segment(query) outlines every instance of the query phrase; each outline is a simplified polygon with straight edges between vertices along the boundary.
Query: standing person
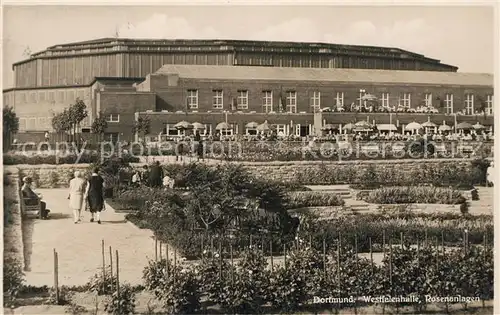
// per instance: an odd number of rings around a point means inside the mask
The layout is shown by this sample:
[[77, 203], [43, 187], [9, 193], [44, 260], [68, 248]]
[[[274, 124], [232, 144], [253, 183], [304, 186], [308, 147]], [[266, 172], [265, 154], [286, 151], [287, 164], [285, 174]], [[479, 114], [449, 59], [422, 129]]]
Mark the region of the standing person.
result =
[[84, 199], [83, 197], [86, 189], [86, 181], [81, 177], [81, 173], [79, 171], [75, 171], [74, 178], [70, 181], [69, 186], [69, 193], [68, 197], [69, 201], [69, 206], [73, 211], [74, 219], [74, 223], [76, 224], [81, 221], [81, 211]]
[[494, 186], [494, 162], [492, 161], [487, 169], [486, 175], [487, 179], [487, 186], [490, 187]]
[[50, 136], [48, 131], [46, 131], [44, 135], [45, 141], [45, 142], [49, 142]]
[[149, 177], [149, 183], [150, 187], [161, 187], [163, 183], [163, 181], [164, 173], [159, 161], [156, 161], [153, 165], [150, 170]]
[[203, 148], [203, 144], [201, 136], [198, 130], [197, 129], [195, 136], [195, 141], [197, 144], [197, 152], [198, 160], [203, 159], [203, 152], [204, 152]]
[[141, 180], [142, 180], [144, 185], [149, 186], [149, 183], [148, 183], [150, 171], [148, 165], [144, 165], [143, 168], [143, 170], [141, 176]]
[[90, 222], [94, 222], [94, 213], [98, 224], [101, 224], [100, 217], [100, 212], [105, 210], [104, 197], [104, 189], [105, 185], [104, 180], [99, 174], [99, 168], [95, 168], [91, 176], [87, 185], [86, 192], [88, 206], [91, 213], [91, 217]]
[[141, 179], [141, 175], [137, 169], [132, 177], [132, 184], [134, 187], [138, 187], [140, 184], [142, 180]]

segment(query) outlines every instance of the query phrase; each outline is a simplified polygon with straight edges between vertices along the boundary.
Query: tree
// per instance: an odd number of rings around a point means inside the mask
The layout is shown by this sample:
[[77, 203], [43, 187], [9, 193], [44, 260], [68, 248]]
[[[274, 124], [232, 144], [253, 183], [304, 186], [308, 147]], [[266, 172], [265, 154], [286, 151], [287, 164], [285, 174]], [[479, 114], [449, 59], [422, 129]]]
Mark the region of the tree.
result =
[[220, 233], [232, 227], [243, 229], [259, 230], [270, 227], [263, 222], [270, 217], [277, 218], [281, 233], [288, 234], [291, 230], [291, 219], [286, 210], [287, 201], [285, 191], [278, 185], [258, 180], [253, 177], [240, 166], [231, 164], [209, 167], [197, 164], [190, 164], [185, 169], [182, 180], [189, 194], [180, 198], [185, 200], [182, 207], [184, 217], [189, 221], [189, 225], [200, 227], [207, 231], [216, 231]]
[[52, 126], [56, 133], [59, 135], [66, 133], [71, 129], [70, 116], [69, 109], [66, 109], [62, 112], [54, 115], [52, 119]]
[[12, 140], [11, 138], [13, 134], [17, 133], [19, 129], [19, 119], [14, 111], [12, 107], [4, 107], [3, 110], [3, 138], [4, 148], [6, 149], [10, 148], [10, 147]]
[[140, 117], [136, 120], [132, 130], [133, 133], [141, 137], [144, 142], [144, 136], [150, 133], [151, 123], [150, 117], [148, 116], [143, 116], [145, 117]]
[[[69, 119], [71, 126], [70, 130], [72, 131], [73, 135], [76, 135], [78, 129], [79, 131], [80, 129], [80, 125], [83, 120], [88, 116], [88, 111], [87, 113], [86, 105], [83, 101], [78, 98], [77, 98], [75, 103], [71, 105], [68, 112], [69, 112]], [[74, 137], [73, 136], [73, 141], [75, 141]], [[77, 139], [77, 143], [78, 141], [80, 139]]]
[[94, 120], [91, 127], [91, 132], [98, 135], [98, 143], [100, 143], [105, 132], [108, 126], [108, 124], [106, 118], [101, 114], [103, 113], [99, 113], [99, 114]]

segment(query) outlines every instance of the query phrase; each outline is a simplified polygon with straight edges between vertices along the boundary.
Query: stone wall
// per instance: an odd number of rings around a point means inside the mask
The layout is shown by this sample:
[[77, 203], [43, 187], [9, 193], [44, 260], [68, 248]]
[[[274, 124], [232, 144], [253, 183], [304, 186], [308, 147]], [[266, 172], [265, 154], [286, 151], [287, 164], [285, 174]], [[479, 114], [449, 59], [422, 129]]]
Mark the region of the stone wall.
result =
[[[354, 169], [357, 172], [361, 172], [371, 165], [375, 166], [375, 171], [387, 169], [395, 170], [399, 173], [408, 174], [413, 170], [425, 166], [437, 166], [444, 167], [458, 164], [465, 166], [469, 164], [471, 160], [465, 159], [439, 159], [413, 160], [390, 160], [368, 161], [323, 162], [311, 161], [289, 162], [264, 162], [260, 163], [242, 162], [237, 163], [242, 165], [257, 177], [269, 180], [274, 180], [282, 182], [294, 182], [301, 181], [301, 176], [306, 173], [310, 174], [319, 173], [326, 168], [334, 168], [338, 170], [347, 172]], [[20, 171], [22, 176], [32, 176], [36, 187], [44, 188], [55, 187], [67, 187], [69, 181], [76, 170], [85, 171], [88, 169], [88, 164], [73, 164], [69, 165], [18, 165], [9, 167], [17, 167]], [[139, 167], [143, 164], [134, 164], [133, 167]]]

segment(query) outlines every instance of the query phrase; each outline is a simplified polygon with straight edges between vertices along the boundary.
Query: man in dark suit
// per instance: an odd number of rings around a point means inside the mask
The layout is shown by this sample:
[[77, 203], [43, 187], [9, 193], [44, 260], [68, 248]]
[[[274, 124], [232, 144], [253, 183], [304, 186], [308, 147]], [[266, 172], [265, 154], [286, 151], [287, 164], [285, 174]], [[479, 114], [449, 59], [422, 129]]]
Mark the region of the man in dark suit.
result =
[[161, 166], [158, 160], [152, 166], [149, 173], [149, 183], [150, 187], [162, 187], [164, 174]]

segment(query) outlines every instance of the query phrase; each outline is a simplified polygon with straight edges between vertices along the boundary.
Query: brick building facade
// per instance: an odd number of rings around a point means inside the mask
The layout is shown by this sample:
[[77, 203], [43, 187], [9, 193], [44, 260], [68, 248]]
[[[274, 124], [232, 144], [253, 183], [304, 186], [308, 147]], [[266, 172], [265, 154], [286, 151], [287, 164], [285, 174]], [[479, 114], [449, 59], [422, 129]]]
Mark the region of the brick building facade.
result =
[[[234, 132], [243, 132], [246, 122], [267, 120], [271, 123], [308, 126], [312, 124], [313, 113], [326, 108], [357, 105], [361, 96], [368, 94], [376, 96], [382, 106], [413, 108], [425, 105], [437, 108], [440, 113], [431, 115], [435, 122], [449, 121], [454, 113], [463, 112], [460, 121], [479, 121], [488, 125], [493, 125], [493, 76], [488, 74], [458, 73], [458, 68], [421, 55], [394, 48], [306, 43], [227, 41], [102, 39], [91, 41], [53, 46], [13, 65], [16, 87], [3, 91], [4, 106], [12, 106], [20, 118], [19, 140], [32, 139], [35, 134], [41, 137], [46, 130], [51, 130], [51, 118], [79, 98], [88, 106], [89, 116], [82, 124], [82, 132], [89, 132], [91, 123], [97, 115], [104, 114], [108, 120], [107, 138], [129, 140], [133, 138], [132, 127], [137, 116], [148, 114], [152, 119], [152, 132], [162, 131], [181, 120], [196, 121], [215, 129], [217, 122], [228, 119], [237, 128]], [[324, 113], [325, 119], [332, 123], [355, 122], [363, 114], [343, 113]], [[401, 123], [429, 116], [414, 114], [397, 114]], [[386, 120], [387, 114], [370, 114], [377, 121]]]

